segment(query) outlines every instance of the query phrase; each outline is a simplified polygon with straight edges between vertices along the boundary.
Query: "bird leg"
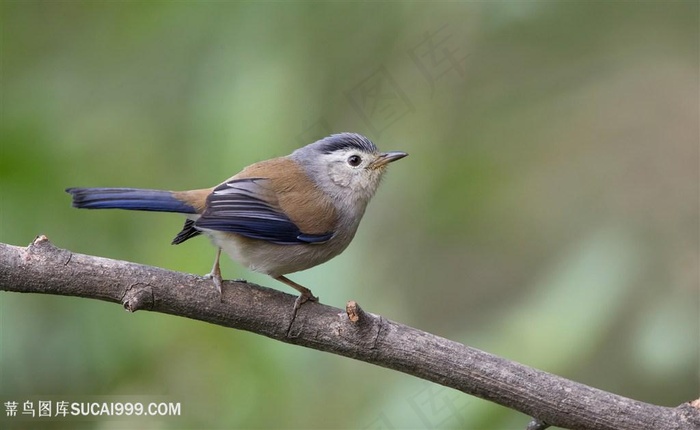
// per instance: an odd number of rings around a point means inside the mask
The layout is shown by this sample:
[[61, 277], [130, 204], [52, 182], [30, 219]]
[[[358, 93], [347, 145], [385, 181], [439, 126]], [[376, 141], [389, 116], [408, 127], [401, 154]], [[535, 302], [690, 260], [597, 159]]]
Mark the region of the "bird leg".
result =
[[217, 253], [215, 259], [214, 264], [210, 273], [203, 277], [207, 279], [212, 279], [216, 288], [221, 296], [222, 290], [222, 282], [223, 282], [220, 269], [219, 260], [220, 260], [221, 248], [217, 248]]
[[311, 290], [291, 280], [286, 277], [282, 275], [274, 278], [274, 279], [284, 283], [300, 292], [300, 294], [297, 298], [294, 305], [294, 310], [295, 314], [301, 305], [309, 301], [317, 302], [319, 298], [312, 294]]

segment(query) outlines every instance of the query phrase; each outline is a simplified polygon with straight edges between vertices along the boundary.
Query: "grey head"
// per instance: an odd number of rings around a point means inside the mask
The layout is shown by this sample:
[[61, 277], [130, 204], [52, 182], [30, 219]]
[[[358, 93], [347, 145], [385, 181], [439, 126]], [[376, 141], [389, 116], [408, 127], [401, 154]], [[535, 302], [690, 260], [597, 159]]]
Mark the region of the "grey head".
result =
[[332, 135], [296, 150], [289, 156], [306, 170], [312, 180], [334, 200], [337, 207], [343, 208], [350, 212], [363, 213], [367, 204], [375, 193], [388, 164], [405, 157], [407, 153], [398, 151], [380, 152], [374, 143], [366, 137], [359, 134], [346, 132]]

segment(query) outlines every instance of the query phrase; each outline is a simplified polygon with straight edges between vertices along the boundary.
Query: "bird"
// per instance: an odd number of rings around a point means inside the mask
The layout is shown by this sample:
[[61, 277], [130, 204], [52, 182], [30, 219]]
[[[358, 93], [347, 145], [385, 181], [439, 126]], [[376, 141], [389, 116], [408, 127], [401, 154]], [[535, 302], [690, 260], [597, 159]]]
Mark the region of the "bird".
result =
[[253, 271], [265, 274], [297, 290], [299, 294], [294, 305], [295, 312], [306, 301], [319, 301], [309, 289], [289, 279], [285, 275], [305, 270], [326, 262], [343, 252], [352, 241], [368, 204], [376, 192], [388, 165], [409, 155], [401, 151], [381, 152], [371, 140], [361, 134], [345, 132], [331, 135], [295, 150], [291, 154], [254, 163], [215, 187], [182, 191], [129, 188], [67, 188], [66, 192], [72, 196], [72, 207], [88, 209], [119, 209], [179, 213], [187, 216], [183, 227], [171, 244], [179, 244], [199, 235], [208, 236], [217, 249], [213, 267], [208, 275], [221, 297], [223, 281], [219, 264], [222, 250], [234, 261]]

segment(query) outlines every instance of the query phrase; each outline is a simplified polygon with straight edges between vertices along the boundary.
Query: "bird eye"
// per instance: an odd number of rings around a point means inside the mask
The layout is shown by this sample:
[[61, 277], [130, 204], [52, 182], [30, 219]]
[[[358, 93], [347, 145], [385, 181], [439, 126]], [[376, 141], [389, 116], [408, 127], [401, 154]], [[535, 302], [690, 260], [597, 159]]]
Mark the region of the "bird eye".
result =
[[348, 159], [347, 161], [349, 165], [353, 167], [357, 167], [362, 161], [361, 157], [357, 155], [351, 155]]

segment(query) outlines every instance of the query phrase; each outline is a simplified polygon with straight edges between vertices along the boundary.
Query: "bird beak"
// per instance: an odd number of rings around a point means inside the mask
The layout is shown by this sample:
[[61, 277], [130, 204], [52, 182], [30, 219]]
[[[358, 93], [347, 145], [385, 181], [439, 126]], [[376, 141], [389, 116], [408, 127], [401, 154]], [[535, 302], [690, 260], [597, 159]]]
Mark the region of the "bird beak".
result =
[[387, 164], [405, 157], [409, 154], [399, 151], [392, 151], [379, 154], [375, 160], [370, 164], [370, 168], [375, 169], [383, 167], [387, 165]]

